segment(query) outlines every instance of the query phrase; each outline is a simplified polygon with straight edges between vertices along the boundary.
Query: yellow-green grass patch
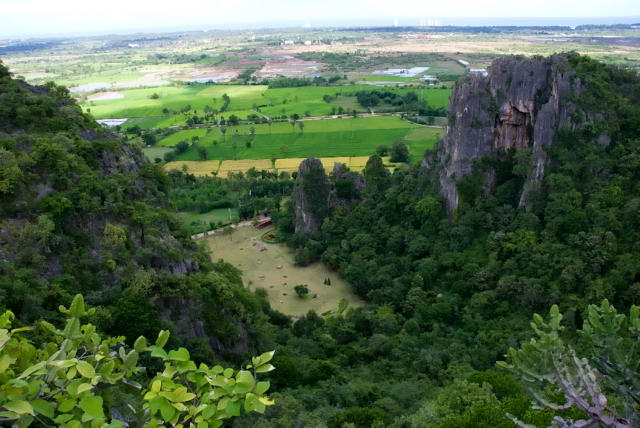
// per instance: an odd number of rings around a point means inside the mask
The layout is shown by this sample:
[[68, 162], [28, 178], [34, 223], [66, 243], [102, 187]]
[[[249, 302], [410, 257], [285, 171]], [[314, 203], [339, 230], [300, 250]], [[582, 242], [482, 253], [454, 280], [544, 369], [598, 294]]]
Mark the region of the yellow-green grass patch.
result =
[[[340, 300], [346, 299], [352, 308], [363, 304], [362, 300], [354, 295], [349, 284], [334, 272], [329, 270], [322, 264], [318, 262], [306, 267], [295, 266], [293, 252], [285, 244], [268, 244], [261, 241], [260, 237], [266, 230], [257, 230], [251, 226], [239, 228], [228, 234], [216, 234], [205, 239], [212, 252], [211, 256], [214, 261], [221, 258], [242, 270], [244, 283], [252, 290], [260, 288], [265, 290], [272, 307], [285, 314], [296, 316], [304, 315], [311, 309], [320, 314], [337, 308]], [[293, 288], [300, 284], [308, 285], [309, 293], [305, 298], [299, 298]], [[331, 286], [323, 283], [326, 278], [331, 278]]]

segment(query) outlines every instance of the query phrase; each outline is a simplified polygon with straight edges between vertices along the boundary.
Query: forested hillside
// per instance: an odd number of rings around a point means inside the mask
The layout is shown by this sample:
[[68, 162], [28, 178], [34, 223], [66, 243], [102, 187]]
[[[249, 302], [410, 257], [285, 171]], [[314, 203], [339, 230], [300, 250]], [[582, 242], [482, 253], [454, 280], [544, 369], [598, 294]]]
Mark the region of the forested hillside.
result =
[[[323, 320], [312, 314], [294, 324], [293, 335], [279, 354], [279, 377], [298, 369], [299, 355], [329, 367], [318, 371], [325, 376], [306, 379], [303, 372], [277, 383], [292, 405], [310, 411], [307, 421], [334, 414], [331, 420], [352, 420], [366, 408], [371, 418], [380, 418], [386, 424], [395, 419], [398, 426], [514, 426], [503, 415], [508, 412], [543, 427], [550, 423], [550, 413], [531, 411], [518, 381], [494, 367], [510, 346], [514, 347], [532, 335], [529, 323], [534, 312], [546, 313], [553, 303], [559, 305], [568, 339], [576, 341], [575, 330], [582, 327], [588, 305], [606, 298], [623, 313], [640, 301], [640, 230], [638, 222], [640, 194], [640, 81], [636, 74], [572, 54], [560, 61], [582, 90], [565, 95], [575, 105], [572, 127], [560, 128], [547, 148], [549, 160], [543, 180], [531, 200], [531, 208], [519, 207], [523, 184], [534, 165], [531, 146], [510, 147], [473, 159], [473, 171], [457, 182], [459, 205], [449, 218], [444, 198], [440, 196], [438, 157], [442, 152], [429, 153], [421, 165], [399, 169], [391, 176], [373, 157], [364, 172], [366, 188], [346, 205], [338, 204], [319, 230], [307, 236], [294, 232], [294, 211], [280, 221], [280, 228], [301, 253], [319, 258], [346, 278], [357, 293], [373, 305], [339, 319]], [[518, 83], [508, 70], [500, 70], [504, 82]], [[494, 170], [492, 186], [486, 186], [485, 171]], [[297, 382], [297, 388], [283, 390], [290, 382]], [[611, 137], [603, 145], [602, 132]], [[284, 410], [277, 420], [288, 417]], [[334, 413], [335, 408], [351, 409]], [[333, 187], [346, 185], [333, 181]]]
[[[145, 161], [139, 148], [100, 128], [78, 108], [63, 87], [33, 87], [14, 79], [0, 65], [0, 308], [16, 314], [0, 316], [1, 352], [6, 338], [12, 335], [10, 351], [29, 361], [56, 356], [54, 343], [38, 354], [21, 336], [41, 345], [52, 330], [57, 344], [73, 343], [72, 370], [37, 371], [23, 375], [71, 380], [78, 374], [96, 383], [96, 373], [77, 360], [87, 358], [102, 371], [99, 357], [127, 360], [122, 340], [115, 338], [101, 344], [92, 327], [80, 326], [79, 317], [88, 318], [101, 334], [125, 335], [131, 347], [139, 333], [153, 339], [161, 329], [172, 330], [170, 346], [183, 345], [191, 352], [162, 350], [168, 338], [164, 331], [153, 346], [135, 341], [143, 364], [163, 370], [151, 357], [161, 358], [168, 367], [144, 392], [144, 400], [157, 400], [149, 410], [169, 421], [177, 421], [176, 412], [205, 412], [190, 401], [204, 397], [221, 401], [224, 418], [239, 415], [225, 427], [387, 427], [514, 427], [514, 421], [548, 427], [555, 416], [573, 427], [591, 418], [604, 426], [628, 428], [640, 424], [639, 374], [640, 292], [640, 81], [636, 73], [571, 54], [551, 59], [508, 58], [500, 82], [462, 79], [457, 90], [484, 97], [471, 117], [456, 116], [460, 98], [451, 102], [450, 127], [484, 136], [491, 147], [464, 160], [466, 166], [445, 178], [455, 178], [455, 205], [442, 189], [442, 170], [451, 164], [456, 141], [449, 138], [420, 162], [388, 172], [379, 156], [371, 156], [361, 177], [340, 165], [327, 174], [318, 159], [304, 161], [289, 200], [281, 194], [291, 189], [291, 181], [258, 174], [226, 183], [175, 172], [170, 179], [158, 166]], [[250, 210], [268, 210], [301, 265], [318, 259], [345, 278], [367, 305], [293, 319], [271, 310], [262, 290], [254, 294], [244, 287], [240, 271], [223, 261], [212, 263], [208, 254], [192, 240], [169, 203], [199, 206], [227, 199], [234, 187], [260, 191]], [[31, 409], [11, 398], [20, 387], [26, 396], [42, 385], [15, 379], [25, 368], [16, 357], [0, 355], [0, 419]], [[568, 107], [544, 148], [544, 174], [532, 181], [531, 172], [541, 164], [530, 117], [556, 97]], [[528, 80], [512, 78], [530, 68], [559, 72], [560, 81], [546, 74], [527, 109], [513, 100], [522, 90], [497, 94], [502, 84], [524, 88]], [[237, 396], [230, 405], [224, 394], [262, 394], [270, 385], [275, 403], [263, 415], [241, 412]], [[223, 359], [262, 374], [271, 384], [244, 381], [245, 374], [208, 367]], [[59, 394], [41, 394], [37, 412], [50, 410], [45, 400], [56, 400], [56, 413], [69, 404], [62, 387]], [[64, 315], [71, 319], [64, 331], [48, 327], [25, 332], [9, 330], [43, 320], [59, 326]], [[74, 401], [76, 417], [106, 419], [90, 402]], [[181, 382], [197, 384], [199, 397], [166, 380], [178, 372]], [[156, 423], [142, 412], [127, 419], [131, 427]], [[265, 409], [251, 396], [243, 399], [243, 410]], [[559, 81], [571, 83], [566, 92], [544, 91]], [[136, 381], [150, 383], [155, 375], [135, 370]], [[543, 410], [532, 408], [532, 395], [542, 400]], [[119, 417], [119, 407], [105, 408], [113, 420]], [[96, 311], [86, 311], [79, 292]], [[133, 368], [116, 366], [132, 377]], [[273, 350], [255, 360], [247, 356]], [[538, 341], [520, 347], [534, 335]], [[496, 128], [504, 138], [493, 139]], [[210, 365], [197, 366], [190, 359]]]
[[139, 149], [105, 130], [82, 112], [65, 88], [54, 86], [33, 87], [12, 77], [0, 64], [0, 307], [13, 310], [20, 322], [29, 323], [40, 319], [55, 320], [59, 318], [58, 305], [69, 303], [75, 294], [82, 293], [90, 304], [99, 307], [93, 320], [100, 330], [134, 339], [141, 333], [153, 338], [161, 328], [172, 329], [175, 343], [189, 344], [198, 359], [237, 358], [269, 341], [261, 302], [243, 287], [239, 271], [224, 263], [212, 263], [208, 255], [194, 243], [168, 203], [170, 180], [157, 165], [150, 164]]

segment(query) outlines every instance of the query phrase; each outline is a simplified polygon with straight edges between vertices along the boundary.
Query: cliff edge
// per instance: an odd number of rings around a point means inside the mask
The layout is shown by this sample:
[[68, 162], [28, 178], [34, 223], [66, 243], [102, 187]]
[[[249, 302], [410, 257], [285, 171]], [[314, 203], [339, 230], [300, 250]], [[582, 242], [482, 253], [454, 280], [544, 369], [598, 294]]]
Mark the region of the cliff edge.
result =
[[[556, 130], [578, 126], [570, 120], [575, 109], [570, 100], [570, 94], [580, 93], [581, 84], [574, 72], [569, 70], [566, 55], [555, 55], [547, 58], [528, 58], [506, 57], [495, 60], [488, 70], [488, 75], [472, 74], [466, 80], [457, 84], [449, 104], [449, 127], [438, 153], [438, 161], [440, 165], [439, 187], [449, 213], [453, 213], [460, 204], [456, 181], [471, 173], [474, 160], [487, 156], [505, 153], [512, 148], [529, 148], [532, 154], [532, 164], [521, 192], [519, 206], [527, 207], [528, 202], [527, 195], [542, 180], [547, 162], [546, 148], [552, 144]], [[490, 192], [493, 172], [488, 170], [484, 178], [486, 191]]]

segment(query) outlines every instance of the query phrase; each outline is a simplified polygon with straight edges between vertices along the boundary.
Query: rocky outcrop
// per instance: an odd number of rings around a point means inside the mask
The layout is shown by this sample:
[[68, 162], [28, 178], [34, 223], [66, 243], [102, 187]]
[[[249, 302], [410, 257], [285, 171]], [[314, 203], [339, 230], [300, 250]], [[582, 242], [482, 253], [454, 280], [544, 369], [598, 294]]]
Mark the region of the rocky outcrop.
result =
[[329, 215], [329, 207], [330, 185], [322, 163], [318, 158], [308, 158], [301, 163], [293, 193], [293, 199], [295, 231], [308, 235], [319, 230], [324, 220]]
[[[570, 120], [574, 107], [569, 100], [568, 94], [580, 92], [580, 83], [573, 72], [568, 70], [566, 57], [561, 54], [552, 57], [521, 59], [514, 57], [505, 57], [494, 61], [486, 77], [475, 73], [456, 86], [449, 104], [450, 125], [438, 154], [440, 169], [439, 184], [440, 192], [445, 199], [449, 213], [454, 212], [459, 203], [456, 181], [472, 172], [473, 163], [475, 159], [506, 151], [512, 148], [529, 148], [532, 152], [532, 165], [520, 196], [520, 206], [527, 207], [529, 193], [542, 180], [547, 162], [546, 148], [553, 143], [555, 132], [560, 128], [576, 126]], [[490, 191], [493, 171], [488, 171], [484, 178], [485, 190]]]
[[336, 162], [332, 171], [333, 187], [330, 199], [330, 205], [331, 209], [340, 206], [347, 208], [354, 202], [360, 199], [360, 196], [366, 186], [362, 175], [351, 171], [349, 169], [344, 163]]

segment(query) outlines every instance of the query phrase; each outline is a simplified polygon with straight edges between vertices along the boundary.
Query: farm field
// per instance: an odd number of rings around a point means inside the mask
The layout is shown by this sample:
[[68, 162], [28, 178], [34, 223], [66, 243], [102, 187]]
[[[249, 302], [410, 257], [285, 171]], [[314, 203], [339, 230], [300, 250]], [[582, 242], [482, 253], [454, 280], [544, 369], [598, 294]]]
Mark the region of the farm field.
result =
[[[327, 102], [322, 98], [326, 95], [339, 99], [343, 97], [355, 100], [354, 95], [361, 90], [371, 91], [377, 88], [367, 85], [325, 86], [315, 86], [269, 89], [263, 85], [217, 85], [195, 84], [194, 85], [131, 89], [113, 91], [112, 98], [83, 101], [81, 105], [97, 119], [110, 118], [129, 118], [128, 126], [137, 125], [144, 129], [184, 125], [187, 116], [179, 113], [173, 114], [162, 113], [166, 109], [178, 112], [189, 104], [192, 110], [202, 115], [206, 106], [219, 111], [223, 105], [222, 95], [227, 94], [231, 101], [226, 111], [218, 115], [227, 118], [233, 114], [244, 120], [250, 114], [257, 114], [253, 109], [260, 108], [259, 115], [270, 117], [297, 114], [301, 116], [324, 116], [341, 106], [345, 109], [345, 104], [337, 101]], [[412, 90], [430, 106], [435, 108], [446, 107], [451, 91], [447, 89], [404, 89], [386, 86], [383, 90], [404, 94]], [[349, 110], [366, 111], [362, 107], [352, 101], [348, 106]]]
[[[253, 226], [239, 228], [228, 234], [219, 233], [205, 238], [211, 253], [212, 260], [224, 259], [242, 271], [244, 281], [251, 290], [261, 288], [265, 290], [272, 307], [283, 313], [294, 316], [303, 315], [312, 310], [320, 314], [337, 308], [340, 300], [346, 299], [351, 307], [361, 306], [363, 302], [352, 293], [349, 285], [334, 272], [330, 271], [320, 263], [315, 263], [305, 267], [295, 266], [293, 252], [283, 244], [265, 244], [259, 239], [266, 230], [256, 230]], [[305, 283], [309, 289], [309, 295], [301, 299], [295, 293], [294, 286]], [[331, 278], [331, 285], [322, 284], [326, 278]], [[317, 298], [312, 297], [317, 294]]]
[[[164, 167], [166, 171], [177, 170], [185, 170], [189, 173], [198, 176], [213, 175], [214, 173], [221, 178], [226, 178], [229, 173], [247, 172], [249, 169], [254, 168], [259, 171], [264, 170], [276, 172], [287, 172], [291, 173], [297, 171], [300, 163], [307, 158], [289, 158], [285, 159], [276, 159], [273, 161], [270, 159], [259, 159], [212, 161], [175, 161], [167, 163]], [[344, 164], [353, 171], [362, 171], [367, 163], [369, 156], [358, 156], [354, 157], [323, 157], [319, 158], [327, 172], [332, 171], [335, 163], [339, 162]], [[390, 162], [388, 156], [382, 158], [385, 165], [390, 171], [403, 164]]]
[[[191, 105], [192, 109], [202, 112], [205, 106], [221, 110], [223, 103], [222, 95], [227, 94], [231, 99], [229, 110], [250, 110], [254, 103], [260, 103], [262, 94], [268, 87], [257, 85], [202, 85], [168, 86], [164, 87], [133, 89], [118, 91], [124, 96], [121, 98], [96, 101], [86, 101], [82, 103], [83, 108], [89, 109], [95, 118], [127, 118], [163, 116], [163, 109], [179, 110], [187, 105]], [[157, 99], [151, 98], [155, 94], [159, 95]]]
[[141, 149], [143, 152], [150, 161], [152, 161], [156, 158], [158, 158], [163, 159], [163, 158], [166, 153], [171, 151], [171, 148], [165, 147], [150, 147], [146, 148]]
[[[219, 209], [215, 209], [206, 213], [179, 212], [180, 216], [189, 229], [190, 234], [196, 234], [211, 230], [215, 227], [223, 226], [229, 224], [239, 221], [238, 210], [237, 208], [221, 208]], [[211, 224], [217, 225], [212, 228]]]
[[[177, 132], [159, 141], [157, 146], [174, 146], [179, 142], [184, 140], [191, 142], [194, 137], [199, 140], [185, 152], [177, 156], [176, 160], [199, 160], [198, 146], [206, 148], [208, 159], [260, 159], [291, 158], [315, 156], [320, 157], [351, 156], [370, 156], [380, 144], [390, 146], [399, 139], [405, 139], [413, 157], [421, 157], [425, 150], [430, 149], [443, 134], [443, 129], [426, 127], [405, 121], [395, 116], [353, 118], [316, 120], [305, 120], [297, 123], [304, 123], [304, 130], [285, 122], [278, 122], [271, 125], [243, 125], [227, 128], [224, 137], [221, 133], [220, 128], [194, 129]], [[255, 131], [255, 135], [251, 135], [252, 127]]]

